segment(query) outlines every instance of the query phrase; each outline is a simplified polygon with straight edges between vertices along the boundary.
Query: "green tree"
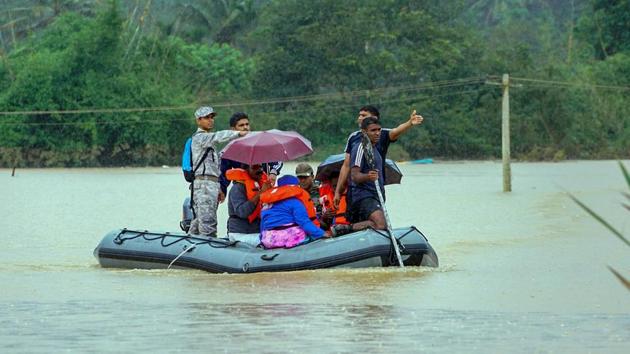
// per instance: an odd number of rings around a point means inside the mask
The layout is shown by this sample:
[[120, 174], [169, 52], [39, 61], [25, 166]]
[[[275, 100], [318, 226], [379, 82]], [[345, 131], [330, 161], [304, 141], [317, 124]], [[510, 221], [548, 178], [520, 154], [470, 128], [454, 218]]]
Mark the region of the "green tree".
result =
[[[6, 83], [0, 93], [0, 106], [3, 111], [99, 109], [189, 105], [201, 97], [247, 92], [249, 86], [247, 78], [252, 65], [236, 51], [226, 45], [209, 47], [201, 44], [188, 45], [176, 39], [143, 38], [132, 61], [124, 58], [129, 38], [116, 2], [112, 2], [94, 18], [86, 18], [73, 13], [67, 13], [61, 16], [39, 36], [30, 40], [10, 54], [0, 73], [5, 78], [11, 77], [6, 66], [12, 67], [14, 78]], [[51, 113], [23, 116], [11, 116], [0, 124], [7, 124], [7, 129], [0, 129], [0, 164], [14, 163], [7, 156], [19, 151], [20, 165], [41, 166], [53, 166], [150, 164], [154, 165], [177, 162], [184, 139], [193, 130], [190, 107], [183, 111], [167, 112], [107, 112], [73, 115]]]
[[204, 42], [228, 44], [235, 46], [239, 44], [238, 41], [241, 36], [256, 27], [258, 14], [270, 0], [202, 0], [192, 1], [188, 0], [165, 6], [172, 7], [175, 16], [164, 20], [169, 34], [183, 37], [196, 42]]
[[436, 5], [431, 2], [383, 1], [329, 1], [307, 2], [290, 0], [275, 2], [264, 11], [258, 31], [250, 39], [266, 46], [258, 51], [259, 64], [254, 84], [269, 95], [282, 96], [286, 95], [374, 88], [391, 83], [402, 84], [443, 79], [453, 75], [465, 73], [468, 67], [464, 62], [464, 57], [472, 52], [472, 43], [466, 42], [465, 29], [447, 20], [456, 6]]
[[616, 53], [630, 50], [630, 0], [590, 0], [591, 7], [587, 15], [581, 17], [579, 27], [580, 33], [592, 46], [598, 59], [603, 59]]

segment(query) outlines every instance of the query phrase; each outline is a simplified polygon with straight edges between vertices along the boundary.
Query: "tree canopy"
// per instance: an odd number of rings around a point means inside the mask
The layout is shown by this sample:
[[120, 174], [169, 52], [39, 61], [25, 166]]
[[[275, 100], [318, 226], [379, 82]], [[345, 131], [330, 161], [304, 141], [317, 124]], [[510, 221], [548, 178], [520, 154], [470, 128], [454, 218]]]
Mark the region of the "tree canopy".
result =
[[446, 158], [493, 158], [500, 155], [500, 87], [493, 85], [504, 72], [512, 76], [511, 101], [513, 156], [528, 159], [600, 158], [627, 157], [630, 150], [630, 108], [627, 104], [630, 87], [630, 0], [460, 0], [456, 1], [362, 0], [335, 1], [261, 0], [103, 2], [49, 1], [4, 2], [0, 10], [0, 166], [105, 166], [178, 164], [185, 138], [194, 131], [193, 111], [200, 103], [213, 105], [219, 110], [218, 128], [227, 128], [227, 119], [235, 110], [249, 113], [254, 129], [295, 129], [313, 141], [317, 158], [340, 152], [350, 131], [356, 130], [357, 109], [369, 103], [381, 109], [384, 126], [393, 127], [405, 121], [414, 108], [425, 117], [425, 124], [408, 132], [392, 147], [390, 156], [401, 160], [430, 156]]

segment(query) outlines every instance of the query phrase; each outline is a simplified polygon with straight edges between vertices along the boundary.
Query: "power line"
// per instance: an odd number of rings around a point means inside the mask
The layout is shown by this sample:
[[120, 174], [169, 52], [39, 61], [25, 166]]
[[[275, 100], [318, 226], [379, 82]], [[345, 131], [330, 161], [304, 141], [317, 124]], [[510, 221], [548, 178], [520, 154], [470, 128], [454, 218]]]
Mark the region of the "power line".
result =
[[[282, 97], [258, 100], [252, 100], [237, 102], [220, 102], [211, 105], [214, 107], [220, 107], [222, 108], [240, 106], [252, 106], [285, 103], [313, 101], [327, 99], [336, 99], [384, 94], [391, 92], [409, 92], [417, 90], [429, 90], [450, 87], [454, 87], [482, 83], [482, 79], [478, 77], [470, 78], [429, 82], [416, 85], [396, 86], [384, 87], [368, 90], [360, 90], [312, 95]], [[0, 111], [0, 115], [36, 115], [51, 114], [68, 115], [81, 114], [104, 113], [122, 113], [145, 112], [172, 111], [193, 109], [197, 106], [193, 103], [188, 105], [176, 106], [152, 107], [122, 108], [86, 109], [68, 110], [14, 111]]]
[[[479, 77], [472, 77], [461, 79], [436, 81], [428, 82], [415, 85], [393, 86], [383, 87], [372, 89], [368, 89], [320, 94], [274, 98], [257, 101], [247, 101], [240, 103], [229, 104], [232, 106], [242, 104], [247, 105], [294, 102], [332, 98], [356, 97], [389, 92], [394, 92], [435, 89], [439, 88], [482, 83], [483, 79]], [[219, 105], [212, 106], [223, 107]]]
[[122, 113], [166, 111], [184, 110], [188, 110], [195, 107], [193, 103], [188, 105], [180, 106], [147, 107], [135, 108], [100, 109], [88, 109], [66, 110], [52, 110], [30, 111], [1, 111], [0, 115], [32, 115], [55, 114], [63, 115], [68, 114], [77, 114], [100, 113]]
[[[22, 125], [26, 126], [30, 125], [49, 126], [79, 126], [83, 125], [87, 126], [95, 124], [101, 125], [118, 124], [132, 125], [135, 124], [146, 124], [146, 121], [140, 121], [133, 119], [124, 119], [113, 121], [98, 121], [52, 122], [0, 122], [0, 126], [18, 126]], [[382, 103], [406, 102], [408, 101], [439, 97], [463, 95], [480, 91], [480, 89], [472, 89], [463, 91], [432, 95], [425, 94], [393, 99], [378, 100], [375, 102]], [[264, 112], [257, 112], [256, 115], [263, 117], [282, 114], [294, 114], [302, 112], [308, 112], [313, 110], [313, 108], [305, 108], [303, 109], [279, 110]], [[168, 117], [151, 118], [153, 122], [158, 121], [188, 121], [192, 118]], [[356, 104], [339, 104], [326, 106], [326, 110], [338, 108], [356, 107]]]
[[[401, 98], [392, 99], [380, 100], [375, 101], [375, 103], [384, 103], [405, 102], [407, 101], [438, 97], [462, 95], [480, 91], [480, 89], [471, 89], [473, 90], [468, 90], [435, 95], [419, 95]], [[356, 108], [356, 104], [341, 104], [339, 105], [332, 105], [325, 108], [328, 109], [352, 107]], [[307, 112], [313, 109], [296, 109], [292, 110], [281, 111], [283, 113], [292, 113]], [[271, 112], [260, 112], [256, 115], [270, 115], [277, 114], [279, 111], [273, 111]]]
[[510, 77], [510, 80], [525, 82], [537, 83], [541, 85], [538, 86], [559, 86], [564, 87], [587, 88], [609, 89], [614, 90], [626, 91], [630, 90], [630, 86], [599, 85], [597, 84], [569, 82], [550, 80], [535, 79], [514, 77]]
[[[395, 92], [409, 92], [415, 90], [420, 90], [460, 86], [474, 84], [480, 84], [482, 80], [475, 78], [442, 81], [410, 86], [387, 87], [371, 90], [352, 91], [342, 94], [324, 94], [304, 96], [294, 96], [278, 99], [261, 100], [257, 101], [229, 102], [212, 104], [216, 107], [251, 106], [276, 103], [297, 102], [321, 99], [325, 98], [384, 93], [389, 90]], [[34, 111], [10, 112], [0, 112], [0, 115], [26, 115], [49, 114], [75, 114], [98, 113], [121, 113], [187, 110], [194, 108], [195, 104], [179, 106], [146, 107], [138, 108], [104, 109], [63, 110]], [[515, 80], [524, 81], [535, 83], [529, 87], [566, 87], [615, 89], [630, 90], [630, 87], [618, 86], [581, 84], [557, 81], [521, 78], [511, 78]], [[51, 126], [82, 125], [96, 122], [39, 122], [35, 123], [13, 122], [2, 122], [0, 125], [6, 126], [35, 124]], [[390, 100], [376, 100], [381, 103], [401, 102], [431, 97], [438, 97], [456, 95], [462, 93], [448, 93], [440, 95], [423, 95]], [[309, 109], [301, 110], [261, 112], [257, 115], [266, 116], [279, 113], [292, 113], [309, 111]], [[127, 120], [121, 120], [114, 122], [97, 122], [100, 124], [136, 124], [141, 122]], [[156, 121], [185, 121], [189, 118], [155, 118]], [[344, 104], [331, 106], [338, 108], [354, 106], [354, 104]], [[463, 93], [475, 92], [479, 90], [468, 90]]]
[[[147, 120], [140, 121], [133, 119], [121, 119], [123, 120], [109, 121], [92, 121], [58, 122], [0, 122], [0, 126], [19, 126], [23, 125], [28, 126], [28, 125], [49, 126], [78, 126], [83, 125], [87, 126], [92, 125], [112, 125], [117, 124], [121, 125], [123, 124], [127, 125], [138, 124], [147, 124]], [[152, 122], [161, 121], [190, 121], [192, 118], [171, 118], [166, 117], [162, 118], [152, 118], [151, 120]]]
[[598, 88], [591, 86], [572, 86], [574, 85], [568, 86], [551, 84], [539, 83], [531, 83], [529, 84], [519, 84], [521, 88], [540, 89], [559, 90], [580, 90], [584, 91], [593, 90], [597, 90], [600, 92], [606, 91], [610, 92], [612, 90], [614, 94], [618, 94], [622, 95], [627, 94], [630, 90], [621, 89], [605, 88]]
[[[246, 107], [287, 103], [315, 101], [319, 100], [346, 99], [357, 97], [392, 94], [397, 93], [429, 90], [478, 84], [482, 84], [485, 79], [478, 77], [471, 77], [467, 78], [427, 82], [415, 85], [381, 87], [367, 90], [359, 90], [311, 95], [290, 96], [256, 100], [249, 100], [237, 102], [219, 102], [211, 105], [221, 108], [236, 107]], [[41, 110], [19, 111], [0, 111], [0, 115], [9, 116], [47, 115], [51, 114], [66, 115], [109, 113], [122, 113], [155, 112], [190, 110], [196, 108], [197, 104], [193, 103], [187, 105], [175, 106], [141, 107], [125, 108], [80, 109], [72, 110]], [[558, 81], [515, 77], [511, 77], [512, 81], [529, 82], [534, 84], [530, 86], [546, 87], [567, 87], [608, 89], [626, 91], [630, 90], [629, 86], [600, 85]], [[68, 123], [37, 123], [45, 125], [65, 125]], [[26, 123], [0, 123], [0, 125], [17, 125]], [[498, 76], [487, 76], [494, 79]], [[76, 124], [85, 124], [81, 122]]]

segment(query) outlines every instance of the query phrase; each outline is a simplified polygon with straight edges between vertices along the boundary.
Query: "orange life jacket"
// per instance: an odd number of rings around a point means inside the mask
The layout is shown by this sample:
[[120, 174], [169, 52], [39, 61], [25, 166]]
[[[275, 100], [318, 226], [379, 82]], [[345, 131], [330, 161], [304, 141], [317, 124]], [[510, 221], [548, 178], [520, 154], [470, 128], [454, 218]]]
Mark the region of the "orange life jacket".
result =
[[260, 199], [261, 203], [269, 204], [294, 197], [301, 201], [305, 207], [309, 218], [316, 226], [320, 226], [319, 220], [317, 220], [315, 206], [308, 192], [299, 186], [293, 185], [286, 185], [284, 186], [276, 187], [261, 193]]
[[334, 224], [350, 224], [345, 217], [346, 207], [347, 209], [346, 200], [345, 192], [341, 197], [338, 209], [335, 209], [333, 201], [334, 197], [334, 190], [329, 183], [322, 183], [319, 189], [320, 196], [321, 202], [325, 210], [331, 210], [335, 211]]
[[[259, 191], [260, 189], [258, 182], [251, 178], [246, 170], [239, 168], [233, 168], [226, 171], [226, 178], [231, 181], [244, 184], [246, 191], [246, 195], [248, 200], [253, 199]], [[251, 223], [260, 217], [261, 210], [262, 206], [261, 202], [259, 201], [255, 209], [248, 217], [249, 224]], [[267, 178], [266, 174], [263, 173], [261, 180], [261, 184], [265, 182]]]

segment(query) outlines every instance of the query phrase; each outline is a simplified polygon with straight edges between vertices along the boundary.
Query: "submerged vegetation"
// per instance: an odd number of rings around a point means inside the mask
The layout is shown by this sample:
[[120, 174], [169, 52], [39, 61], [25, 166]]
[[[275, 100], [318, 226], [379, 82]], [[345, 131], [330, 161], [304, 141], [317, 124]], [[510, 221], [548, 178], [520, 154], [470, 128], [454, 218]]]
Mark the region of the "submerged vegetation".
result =
[[194, 129], [192, 113], [196, 106], [206, 102], [219, 110], [218, 129], [226, 128], [229, 115], [237, 110], [249, 113], [255, 130], [274, 128], [299, 131], [312, 141], [318, 158], [341, 151], [348, 133], [356, 128], [355, 118], [358, 107], [370, 103], [380, 108], [385, 126], [396, 126], [415, 108], [425, 116], [425, 123], [392, 146], [390, 156], [398, 160], [436, 156], [446, 158], [492, 158], [500, 155], [501, 86], [489, 85], [505, 72], [511, 74], [512, 155], [521, 159], [626, 158], [630, 149], [630, 38], [630, 0], [497, 0], [419, 1], [397, 0], [300, 1], [296, 0], [163, 0], [113, 1], [5, 1], [0, 8], [0, 166], [109, 166], [178, 164], [184, 140]]
[[[626, 236], [625, 236], [608, 222], [605, 218], [601, 216], [586, 205], [574, 196], [573, 195], [569, 195], [574, 202], [605, 227], [620, 240], [628, 246], [630, 246], [630, 242]], [[623, 174], [628, 187], [628, 192], [623, 192], [623, 194], [629, 203], [630, 203], [630, 174], [623, 164], [619, 162], [620, 168]], [[630, 291], [630, 281], [614, 268], [610, 266], [607, 267], [623, 285]], [[630, 204], [621, 203], [626, 210], [630, 211]]]

